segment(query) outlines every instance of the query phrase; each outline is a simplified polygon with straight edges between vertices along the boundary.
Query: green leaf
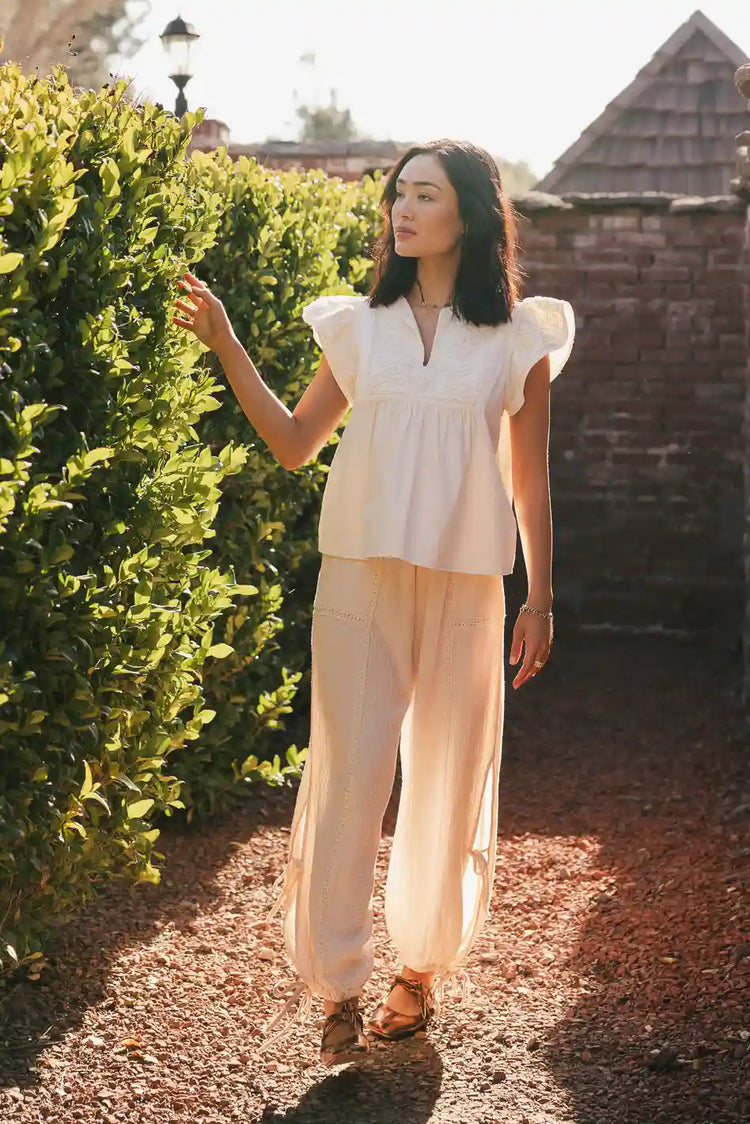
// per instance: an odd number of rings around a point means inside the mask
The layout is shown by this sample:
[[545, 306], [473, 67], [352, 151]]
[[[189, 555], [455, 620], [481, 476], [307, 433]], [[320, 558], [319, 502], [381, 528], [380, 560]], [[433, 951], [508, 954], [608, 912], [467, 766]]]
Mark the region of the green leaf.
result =
[[6, 274], [11, 272], [19, 266], [24, 259], [24, 255], [16, 251], [0, 255], [0, 274]]
[[83, 764], [84, 768], [84, 781], [79, 793], [81, 799], [85, 799], [87, 795], [89, 795], [93, 789], [93, 776], [88, 761], [84, 760]]
[[99, 791], [93, 791], [83, 798], [85, 800], [94, 800], [101, 804], [105, 808], [107, 812], [111, 814], [110, 806], [104, 796]]
[[139, 818], [145, 815], [154, 804], [154, 800], [146, 798], [138, 801], [133, 802], [127, 805], [127, 815], [129, 819]]
[[106, 447], [99, 447], [84, 453], [82, 458], [84, 467], [89, 468], [102, 461], [110, 458], [116, 453], [114, 449]]
[[235, 650], [233, 647], [225, 643], [219, 643], [210, 647], [207, 652], [207, 656], [212, 656], [216, 658], [224, 658], [232, 654]]

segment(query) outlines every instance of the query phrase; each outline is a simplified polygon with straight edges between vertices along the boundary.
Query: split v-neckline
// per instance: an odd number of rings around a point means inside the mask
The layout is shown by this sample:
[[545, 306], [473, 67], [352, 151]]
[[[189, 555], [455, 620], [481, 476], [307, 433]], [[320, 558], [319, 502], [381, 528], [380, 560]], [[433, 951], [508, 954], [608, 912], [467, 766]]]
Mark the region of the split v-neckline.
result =
[[413, 308], [405, 295], [401, 299], [406, 306], [411, 323], [416, 331], [421, 344], [422, 354], [422, 361], [421, 365], [424, 370], [430, 366], [435, 350], [441, 326], [441, 320], [443, 313], [452, 313], [451, 306], [445, 306], [439, 309], [434, 331], [430, 345], [430, 352], [426, 357], [426, 344], [420, 326]]

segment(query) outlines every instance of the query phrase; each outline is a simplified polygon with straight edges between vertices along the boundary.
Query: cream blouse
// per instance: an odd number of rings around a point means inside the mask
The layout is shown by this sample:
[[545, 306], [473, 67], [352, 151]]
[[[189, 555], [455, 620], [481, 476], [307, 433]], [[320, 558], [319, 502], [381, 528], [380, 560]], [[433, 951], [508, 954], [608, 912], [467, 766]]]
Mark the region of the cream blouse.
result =
[[511, 573], [515, 562], [517, 527], [513, 506], [508, 417], [523, 405], [525, 378], [530, 368], [545, 354], [550, 354], [551, 378], [556, 378], [571, 353], [575, 330], [574, 312], [568, 301], [539, 295], [515, 302], [511, 323], [479, 326], [463, 322], [448, 308], [440, 309], [430, 359], [424, 364], [424, 348], [416, 318], [405, 296], [386, 307], [371, 308], [365, 295], [328, 295], [313, 300], [301, 311], [352, 409], [327, 475], [318, 527], [318, 551], [345, 557], [395, 556], [425, 567], [472, 573]]

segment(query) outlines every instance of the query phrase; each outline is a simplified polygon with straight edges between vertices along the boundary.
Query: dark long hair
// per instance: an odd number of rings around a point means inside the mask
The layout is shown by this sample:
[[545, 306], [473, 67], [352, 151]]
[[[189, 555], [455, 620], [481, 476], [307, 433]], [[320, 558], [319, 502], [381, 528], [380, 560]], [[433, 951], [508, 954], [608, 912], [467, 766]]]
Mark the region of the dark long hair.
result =
[[373, 247], [375, 279], [367, 298], [372, 307], [390, 305], [401, 296], [406, 296], [414, 284], [418, 258], [396, 254], [391, 212], [396, 195], [396, 181], [407, 162], [416, 155], [426, 153], [438, 157], [458, 197], [459, 215], [465, 226], [452, 305], [455, 314], [466, 321], [480, 325], [509, 322], [522, 275], [516, 257], [517, 229], [515, 208], [504, 192], [496, 162], [487, 151], [469, 142], [439, 139], [410, 147], [392, 168], [386, 179], [379, 205], [384, 226]]

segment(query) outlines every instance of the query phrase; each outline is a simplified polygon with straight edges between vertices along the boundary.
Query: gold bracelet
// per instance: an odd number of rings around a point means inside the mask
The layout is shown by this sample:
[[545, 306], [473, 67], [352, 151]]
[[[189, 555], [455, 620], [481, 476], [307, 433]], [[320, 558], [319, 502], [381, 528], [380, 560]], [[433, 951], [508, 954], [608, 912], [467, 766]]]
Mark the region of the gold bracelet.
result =
[[553, 614], [552, 610], [547, 612], [531, 606], [525, 601], [520, 607], [519, 612], [525, 612], [540, 616], [549, 621], [552, 622], [553, 618]]

